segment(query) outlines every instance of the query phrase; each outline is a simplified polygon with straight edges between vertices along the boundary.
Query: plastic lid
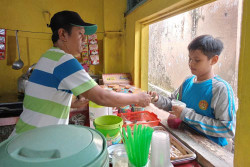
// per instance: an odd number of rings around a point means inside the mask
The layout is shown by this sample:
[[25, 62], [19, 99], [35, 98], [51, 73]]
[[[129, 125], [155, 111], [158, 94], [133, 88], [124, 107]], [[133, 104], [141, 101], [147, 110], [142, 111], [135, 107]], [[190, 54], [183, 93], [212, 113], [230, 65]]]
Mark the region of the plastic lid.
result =
[[8, 140], [0, 145], [0, 167], [2, 162], [6, 166], [27, 166], [27, 162], [31, 166], [84, 166], [93, 162], [97, 160], [99, 156], [101, 156], [106, 148], [106, 142], [104, 136], [95, 130], [87, 127], [67, 125], [53, 125], [28, 131]]

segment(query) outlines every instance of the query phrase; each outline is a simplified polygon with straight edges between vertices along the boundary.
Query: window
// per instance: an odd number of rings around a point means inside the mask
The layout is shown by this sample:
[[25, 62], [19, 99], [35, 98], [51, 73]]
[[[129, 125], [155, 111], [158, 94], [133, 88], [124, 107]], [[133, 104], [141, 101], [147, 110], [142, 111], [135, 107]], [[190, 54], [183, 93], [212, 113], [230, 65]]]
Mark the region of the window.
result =
[[175, 16], [159, 22], [149, 25], [149, 54], [148, 80], [149, 90], [153, 90], [165, 95], [178, 88], [185, 78], [191, 74], [188, 64], [188, 52], [187, 47], [191, 40], [200, 35], [205, 34], [209, 34], [222, 40], [224, 44], [224, 48], [220, 56], [219, 61], [214, 68], [216, 73], [228, 82], [232, 86], [236, 100], [237, 90], [238, 69], [239, 51], [239, 42], [240, 34], [239, 32], [240, 28], [239, 24], [240, 19], [239, 8], [239, 0], [219, 0], [214, 2], [187, 12]]
[[218, 62], [214, 67], [214, 71], [231, 85], [233, 89], [236, 103], [236, 109], [238, 108], [237, 95], [238, 71], [239, 54], [241, 13], [242, 9], [241, 10], [240, 0], [219, 0], [214, 2], [192, 10], [153, 24], [149, 25], [149, 42], [148, 65], [148, 91], [155, 91], [164, 96], [168, 95], [180, 86], [187, 76], [192, 75], [188, 66], [188, 51], [187, 46], [194, 38], [200, 35], [207, 34], [220, 39], [224, 43], [224, 48], [219, 58]]

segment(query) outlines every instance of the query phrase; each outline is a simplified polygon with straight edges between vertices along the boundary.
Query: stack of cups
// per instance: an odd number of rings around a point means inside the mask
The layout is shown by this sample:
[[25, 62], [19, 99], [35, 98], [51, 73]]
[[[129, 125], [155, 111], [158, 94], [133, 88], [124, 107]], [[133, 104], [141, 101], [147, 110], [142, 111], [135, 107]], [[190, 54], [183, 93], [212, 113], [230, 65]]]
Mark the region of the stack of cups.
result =
[[169, 135], [166, 131], [156, 130], [153, 133], [152, 137], [151, 146], [151, 152], [150, 159], [151, 167], [171, 167], [172, 165], [170, 161], [170, 142]]

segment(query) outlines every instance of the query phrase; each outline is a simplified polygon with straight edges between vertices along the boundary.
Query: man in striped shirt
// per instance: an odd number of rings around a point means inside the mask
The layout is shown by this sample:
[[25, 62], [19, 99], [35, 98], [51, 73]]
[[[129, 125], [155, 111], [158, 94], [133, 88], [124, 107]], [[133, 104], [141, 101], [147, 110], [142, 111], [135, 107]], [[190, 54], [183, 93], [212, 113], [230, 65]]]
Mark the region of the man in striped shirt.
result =
[[42, 55], [30, 77], [25, 90], [25, 96], [23, 104], [23, 111], [18, 122], [17, 123], [12, 135], [19, 134], [26, 131], [39, 127], [58, 124], [68, 124], [70, 107], [72, 99], [72, 93], [76, 96], [82, 96], [100, 105], [107, 106], [122, 106], [132, 104], [137, 104], [146, 107], [150, 102], [150, 96], [145, 93], [133, 94], [123, 94], [109, 91], [103, 89], [99, 86], [95, 82], [82, 67], [80, 63], [72, 55], [80, 54], [84, 46], [85, 35], [90, 35], [95, 33], [97, 29], [97, 25], [84, 22], [81, 18], [78, 13], [71, 11], [62, 11], [55, 14], [52, 18], [49, 26], [52, 28], [52, 40], [54, 46]]

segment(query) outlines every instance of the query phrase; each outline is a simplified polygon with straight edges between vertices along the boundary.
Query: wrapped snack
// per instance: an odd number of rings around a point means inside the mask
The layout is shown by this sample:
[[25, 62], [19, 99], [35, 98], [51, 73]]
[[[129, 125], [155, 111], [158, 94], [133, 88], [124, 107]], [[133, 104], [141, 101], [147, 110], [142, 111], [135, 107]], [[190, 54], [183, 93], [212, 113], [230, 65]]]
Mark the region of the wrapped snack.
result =
[[88, 43], [85, 43], [83, 49], [83, 51], [88, 51]]
[[122, 88], [118, 87], [120, 88], [113, 88], [113, 90], [117, 92], [121, 92], [122, 90]]
[[81, 64], [85, 71], [88, 72], [89, 70], [89, 64], [82, 64], [84, 63]]
[[95, 34], [91, 35], [88, 35], [88, 43], [91, 44], [97, 44], [97, 35]]
[[97, 50], [90, 50], [90, 55], [98, 55], [99, 51]]
[[85, 64], [89, 64], [89, 60], [88, 56], [82, 56], [82, 63]]
[[98, 45], [96, 44], [92, 44], [94, 45], [89, 45], [89, 50], [98, 50]]
[[90, 60], [92, 65], [96, 65], [99, 64], [99, 55], [90, 55]]
[[97, 39], [91, 39], [93, 40], [89, 40], [89, 44], [97, 44]]

